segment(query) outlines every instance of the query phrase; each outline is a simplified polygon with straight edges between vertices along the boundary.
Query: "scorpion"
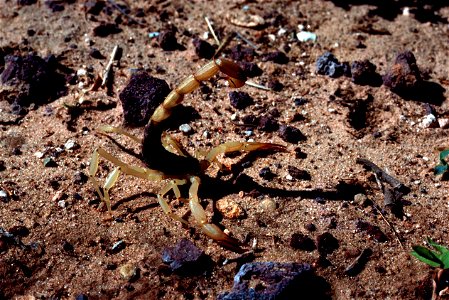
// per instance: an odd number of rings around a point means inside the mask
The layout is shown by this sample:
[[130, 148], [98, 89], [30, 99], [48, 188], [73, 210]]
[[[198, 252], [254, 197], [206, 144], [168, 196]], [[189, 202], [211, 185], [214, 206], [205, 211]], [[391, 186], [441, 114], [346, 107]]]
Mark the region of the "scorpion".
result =
[[[127, 175], [134, 176], [146, 180], [157, 181], [168, 180], [167, 184], [161, 189], [157, 195], [158, 202], [165, 214], [187, 226], [191, 226], [186, 220], [174, 213], [164, 196], [172, 190], [176, 198], [183, 200], [179, 186], [190, 183], [187, 200], [191, 214], [202, 232], [224, 247], [236, 251], [240, 252], [242, 244], [239, 240], [224, 233], [217, 225], [210, 223], [198, 196], [198, 191], [201, 181], [200, 176], [214, 163], [219, 164], [217, 157], [222, 154], [238, 152], [250, 152], [260, 150], [285, 151], [285, 146], [271, 143], [247, 142], [225, 142], [215, 147], [208, 152], [202, 160], [190, 155], [175, 139], [164, 133], [173, 109], [183, 101], [185, 95], [190, 93], [199, 87], [201, 82], [208, 80], [219, 72], [223, 73], [231, 88], [239, 88], [244, 86], [247, 78], [244, 72], [238, 64], [228, 59], [217, 57], [227, 42], [224, 42], [218, 49], [211, 61], [192, 74], [187, 77], [175, 88], [171, 91], [156, 109], [145, 127], [143, 140], [137, 137], [121, 128], [107, 125], [99, 128], [100, 132], [122, 134], [141, 144], [141, 158], [146, 167], [135, 166], [127, 164], [114, 156], [101, 147], [97, 147], [91, 156], [89, 170], [89, 178], [101, 200], [111, 215], [111, 203], [109, 192], [116, 182], [121, 172]], [[106, 179], [101, 192], [99, 183], [95, 176], [98, 169], [100, 157], [110, 162], [116, 166]]]

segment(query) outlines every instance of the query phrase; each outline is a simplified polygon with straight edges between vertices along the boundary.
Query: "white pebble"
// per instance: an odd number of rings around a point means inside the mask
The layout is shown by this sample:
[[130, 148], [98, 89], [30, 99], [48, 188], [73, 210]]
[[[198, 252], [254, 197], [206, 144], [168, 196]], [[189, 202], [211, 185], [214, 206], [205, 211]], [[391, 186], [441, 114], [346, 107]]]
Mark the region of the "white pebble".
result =
[[84, 69], [78, 69], [77, 72], [77, 76], [85, 76], [87, 73], [88, 72]]
[[8, 195], [5, 191], [1, 190], [0, 191], [0, 198], [7, 198], [8, 196]]
[[58, 201], [58, 206], [62, 208], [65, 208], [66, 207], [66, 203], [65, 200], [62, 200]]
[[293, 178], [289, 173], [287, 176], [286, 174], [286, 179], [290, 181], [294, 180], [293, 179]]
[[299, 41], [302, 42], [312, 41], [315, 42], [317, 38], [317, 35], [315, 33], [306, 31], [299, 31], [296, 36]]
[[234, 121], [236, 120], [238, 116], [237, 112], [233, 114], [232, 114], [230, 118], [233, 122]]
[[436, 121], [436, 117], [432, 114], [429, 114], [425, 116], [421, 122], [420, 126], [423, 128], [428, 128], [432, 126]]
[[75, 148], [77, 145], [78, 144], [74, 141], [76, 140], [70, 139], [64, 144], [64, 148], [67, 150], [69, 150]]
[[254, 132], [250, 130], [246, 130], [245, 132], [244, 130], [244, 134], [247, 136], [251, 136], [253, 133]]
[[191, 126], [188, 124], [183, 124], [179, 126], [179, 130], [185, 133], [190, 133], [192, 130]]
[[447, 118], [440, 118], [438, 119], [439, 127], [445, 129], [449, 128], [449, 119]]
[[44, 153], [39, 151], [38, 151], [34, 153], [34, 156], [38, 158], [42, 158], [44, 155]]

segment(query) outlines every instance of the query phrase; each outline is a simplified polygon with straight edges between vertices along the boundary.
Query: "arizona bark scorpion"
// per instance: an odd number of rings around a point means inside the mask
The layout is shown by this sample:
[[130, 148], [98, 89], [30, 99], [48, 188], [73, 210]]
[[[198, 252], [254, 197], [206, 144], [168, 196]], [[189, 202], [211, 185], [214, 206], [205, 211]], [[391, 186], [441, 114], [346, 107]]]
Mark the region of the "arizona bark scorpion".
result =
[[[220, 46], [212, 60], [197, 71], [183, 80], [176, 88], [171, 91], [162, 103], [156, 109], [145, 127], [143, 140], [129, 133], [118, 127], [103, 126], [99, 129], [106, 133], [116, 133], [126, 135], [142, 145], [141, 156], [146, 167], [132, 166], [120, 160], [100, 147], [95, 149], [90, 161], [89, 177], [102, 202], [106, 204], [108, 211], [111, 212], [111, 204], [109, 192], [118, 179], [120, 172], [143, 179], [156, 181], [165, 180], [170, 180], [157, 195], [158, 201], [164, 212], [172, 218], [189, 226], [188, 222], [174, 213], [163, 196], [172, 189], [176, 198], [181, 199], [181, 193], [178, 186], [190, 183], [188, 203], [191, 213], [198, 225], [205, 234], [226, 248], [240, 250], [241, 243], [236, 239], [227, 235], [216, 225], [209, 222], [204, 209], [200, 202], [198, 195], [198, 189], [201, 182], [200, 177], [211, 164], [217, 162], [217, 155], [239, 151], [249, 152], [259, 150], [285, 151], [285, 146], [269, 143], [247, 142], [226, 142], [215, 147], [207, 153], [203, 159], [199, 159], [186, 152], [181, 145], [168, 136], [162, 137], [173, 108], [182, 102], [185, 95], [190, 93], [197, 89], [202, 81], [208, 80], [220, 71], [225, 74], [231, 88], [239, 88], [245, 85], [246, 77], [239, 65], [227, 59], [217, 57], [226, 43]], [[117, 166], [107, 177], [104, 184], [102, 193], [98, 182], [95, 176], [97, 172], [100, 156]]]

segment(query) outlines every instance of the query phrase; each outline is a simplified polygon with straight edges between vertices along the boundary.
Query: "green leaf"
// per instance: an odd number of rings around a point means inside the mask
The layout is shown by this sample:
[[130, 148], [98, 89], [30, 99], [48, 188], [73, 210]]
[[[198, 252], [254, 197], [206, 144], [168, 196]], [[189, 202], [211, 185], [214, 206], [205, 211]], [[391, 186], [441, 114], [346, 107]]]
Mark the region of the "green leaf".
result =
[[436, 175], [440, 175], [446, 172], [447, 172], [448, 168], [448, 165], [437, 165], [434, 169], [434, 174]]
[[449, 156], [449, 149], [444, 149], [446, 150], [441, 151], [439, 157], [440, 155], [440, 160], [441, 164], [447, 166], [447, 162], [445, 160], [446, 157]]
[[439, 254], [434, 253], [436, 252], [432, 252], [436, 255], [443, 265], [443, 269], [449, 268], [449, 249], [443, 246], [438, 244], [432, 240], [433, 239], [428, 238], [428, 243], [441, 253]]
[[435, 253], [427, 248], [420, 246], [413, 246], [412, 249], [415, 250], [410, 253], [410, 254], [417, 258], [419, 260], [433, 267], [443, 267], [444, 263], [435, 255]]

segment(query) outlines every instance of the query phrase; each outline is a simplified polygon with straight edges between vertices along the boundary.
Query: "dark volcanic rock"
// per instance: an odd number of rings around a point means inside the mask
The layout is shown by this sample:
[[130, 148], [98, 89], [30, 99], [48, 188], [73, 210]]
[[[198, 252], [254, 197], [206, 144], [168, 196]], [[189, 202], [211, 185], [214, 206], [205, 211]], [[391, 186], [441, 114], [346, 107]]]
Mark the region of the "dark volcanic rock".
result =
[[331, 299], [327, 294], [330, 289], [329, 285], [322, 277], [315, 275], [309, 264], [291, 263], [265, 262], [245, 263], [234, 277], [234, 284], [231, 291], [223, 293], [218, 296], [218, 300], [235, 300], [239, 299], [252, 300], [263, 300], [274, 299], [278, 300], [289, 299]]
[[300, 141], [304, 141], [306, 138], [302, 132], [298, 129], [294, 127], [290, 126], [286, 126], [284, 125], [280, 127], [279, 131], [279, 135], [284, 141], [295, 144], [299, 142]]
[[416, 60], [412, 52], [408, 51], [402, 52], [404, 53], [399, 53], [396, 58], [393, 65], [387, 74], [383, 76], [383, 81], [384, 85], [390, 88], [390, 90], [398, 94], [407, 94], [411, 93], [418, 88], [422, 81], [421, 73], [416, 63]]
[[316, 69], [318, 74], [325, 75], [335, 78], [339, 77], [343, 75], [347, 76], [351, 76], [350, 73], [351, 72], [348, 63], [340, 63], [334, 55], [330, 52], [326, 52], [316, 60]]
[[26, 113], [26, 109], [32, 105], [37, 106], [50, 102], [65, 94], [67, 90], [66, 85], [65, 76], [57, 72], [59, 65], [54, 56], [49, 56], [46, 60], [34, 54], [31, 54], [23, 57], [21, 56], [8, 55], [4, 57], [5, 63], [4, 71], [0, 74], [0, 101], [5, 100], [11, 104], [12, 112], [16, 114], [22, 114]]
[[376, 66], [368, 60], [361, 61], [354, 61], [351, 65], [352, 81], [357, 84], [361, 85], [382, 86], [382, 78], [376, 71]]
[[316, 249], [316, 247], [315, 243], [310, 237], [305, 235], [301, 233], [294, 233], [291, 237], [290, 241], [290, 245], [292, 248], [307, 251], [312, 251]]
[[202, 272], [207, 269], [210, 264], [210, 258], [204, 254], [202, 250], [198, 248], [190, 241], [186, 239], [182, 239], [173, 247], [168, 247], [163, 250], [162, 257], [162, 261], [170, 266], [171, 270], [179, 274], [185, 275], [194, 274], [198, 274]]
[[330, 233], [329, 232], [325, 232], [317, 237], [317, 245], [318, 251], [321, 255], [325, 255], [330, 254], [334, 251], [339, 248], [339, 243], [337, 239]]
[[234, 91], [229, 93], [229, 97], [231, 106], [235, 108], [240, 110], [245, 108], [253, 104], [254, 102], [253, 98], [247, 93], [238, 91]]
[[133, 126], [141, 126], [146, 124], [156, 108], [164, 99], [170, 91], [168, 84], [163, 80], [153, 77], [147, 72], [142, 71], [135, 74], [133, 74], [128, 84], [120, 94], [119, 97], [123, 107], [125, 124]]
[[210, 59], [214, 56], [215, 52], [215, 48], [210, 44], [208, 42], [198, 38], [194, 38], [192, 42], [195, 48], [195, 53], [199, 56], [197, 57], [203, 58]]
[[378, 226], [374, 225], [362, 220], [357, 220], [356, 224], [356, 228], [360, 231], [363, 231], [374, 238], [377, 242], [384, 242], [388, 241], [388, 238], [382, 230]]
[[163, 50], [168, 51], [173, 51], [178, 49], [179, 48], [175, 32], [171, 30], [167, 30], [161, 32], [158, 37], [158, 41], [159, 45]]

